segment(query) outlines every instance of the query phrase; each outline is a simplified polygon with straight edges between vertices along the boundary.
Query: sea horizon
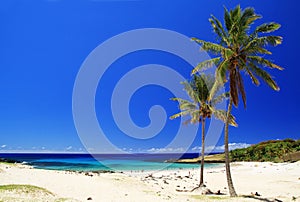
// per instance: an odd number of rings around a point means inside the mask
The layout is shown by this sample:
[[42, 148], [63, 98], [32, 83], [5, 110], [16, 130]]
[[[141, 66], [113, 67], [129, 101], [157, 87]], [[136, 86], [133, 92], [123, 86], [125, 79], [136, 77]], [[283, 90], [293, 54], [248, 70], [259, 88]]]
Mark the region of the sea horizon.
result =
[[[199, 164], [176, 163], [167, 161], [188, 158], [195, 158], [199, 157], [199, 153], [151, 153], [115, 154], [107, 154], [71, 153], [0, 153], [0, 158], [8, 159], [11, 160], [40, 169], [57, 170], [86, 171], [97, 171], [101, 170], [112, 171], [128, 171], [132, 170], [136, 171], [153, 170], [180, 169], [192, 169], [199, 168]], [[207, 164], [206, 167], [211, 167], [219, 164]]]

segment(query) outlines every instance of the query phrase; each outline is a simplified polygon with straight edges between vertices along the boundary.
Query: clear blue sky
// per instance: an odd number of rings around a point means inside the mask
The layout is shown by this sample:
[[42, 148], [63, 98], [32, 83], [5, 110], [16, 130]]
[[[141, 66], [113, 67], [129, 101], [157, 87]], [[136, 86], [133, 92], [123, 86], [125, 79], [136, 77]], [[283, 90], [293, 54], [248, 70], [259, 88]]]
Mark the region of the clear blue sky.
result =
[[[76, 0], [72, 1], [54, 0], [2, 0], [0, 4], [0, 23], [1, 27], [0, 38], [0, 150], [14, 150], [27, 151], [31, 150], [74, 151], [84, 150], [76, 131], [73, 121], [72, 110], [72, 94], [74, 82], [81, 65], [90, 52], [100, 44], [111, 37], [129, 30], [143, 28], [159, 28], [172, 30], [187, 36], [213, 41], [215, 37], [212, 32], [208, 19], [212, 13], [219, 18], [223, 18], [223, 6], [231, 8], [240, 3], [242, 7], [253, 6], [264, 18], [257, 23], [273, 21], [279, 22], [283, 27], [276, 33], [284, 37], [283, 44], [274, 49], [272, 57], [276, 63], [284, 67], [284, 71], [280, 72], [275, 70], [270, 72], [276, 79], [281, 88], [281, 92], [275, 92], [263, 84], [259, 87], [255, 87], [248, 78], [244, 79], [246, 86], [248, 107], [245, 111], [242, 105], [234, 112], [240, 127], [230, 129], [230, 142], [251, 144], [270, 139], [300, 138], [300, 118], [299, 114], [300, 92], [298, 81], [300, 70], [298, 63], [299, 41], [299, 16], [297, 16], [300, 4], [298, 1], [262, 0], [247, 1], [193, 0]], [[191, 69], [181, 60], [171, 55], [157, 51], [142, 51], [133, 53], [114, 63], [103, 79], [102, 88], [97, 88], [96, 103], [97, 117], [103, 129], [111, 136], [107, 137], [118, 147], [136, 150], [154, 148], [163, 148], [178, 128], [178, 121], [167, 120], [166, 126], [159, 137], [147, 142], [126, 137], [122, 133], [113, 122], [110, 107], [110, 97], [114, 86], [121, 76], [133, 67], [150, 63], [162, 64], [174, 67], [186, 66], [180, 73], [188, 76]], [[148, 86], [136, 92], [132, 98], [130, 108], [131, 115], [136, 124], [143, 126], [149, 124], [148, 113], [149, 107], [155, 104], [165, 105], [168, 116], [177, 112], [177, 104], [168, 100], [173, 95], [165, 89], [155, 86]], [[191, 147], [198, 146], [200, 141], [199, 136]], [[223, 145], [222, 137], [217, 145]]]

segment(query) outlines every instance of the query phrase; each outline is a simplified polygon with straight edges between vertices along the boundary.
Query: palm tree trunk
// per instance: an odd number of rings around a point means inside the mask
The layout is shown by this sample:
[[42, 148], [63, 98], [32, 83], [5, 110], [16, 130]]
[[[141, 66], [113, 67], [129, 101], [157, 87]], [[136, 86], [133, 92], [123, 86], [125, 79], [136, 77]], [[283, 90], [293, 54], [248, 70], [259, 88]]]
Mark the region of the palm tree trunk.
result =
[[230, 169], [229, 149], [228, 144], [228, 135], [229, 117], [231, 113], [233, 101], [231, 97], [230, 100], [228, 107], [227, 113], [225, 127], [224, 142], [225, 150], [224, 148], [225, 156], [225, 164], [227, 180], [229, 191], [231, 197], [236, 197], [237, 195], [233, 185]]
[[203, 186], [204, 184], [204, 178], [203, 180], [204, 176], [203, 178], [204, 172], [204, 160], [205, 144], [205, 120], [206, 119], [202, 118], [202, 145], [201, 160], [201, 165], [200, 176], [200, 180], [199, 187]]

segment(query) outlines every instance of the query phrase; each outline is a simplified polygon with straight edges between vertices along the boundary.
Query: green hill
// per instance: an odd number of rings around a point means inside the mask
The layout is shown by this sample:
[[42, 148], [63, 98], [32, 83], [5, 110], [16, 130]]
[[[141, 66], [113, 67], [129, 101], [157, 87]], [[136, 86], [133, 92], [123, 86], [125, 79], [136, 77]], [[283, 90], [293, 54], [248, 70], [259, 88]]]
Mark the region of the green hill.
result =
[[[284, 139], [286, 140], [272, 140], [259, 143], [246, 148], [241, 149], [237, 149], [230, 151], [230, 155], [231, 161], [254, 161], [265, 162], [263, 161], [276, 162], [296, 161], [300, 160], [300, 140]], [[224, 154], [217, 154], [205, 156], [205, 163], [221, 163], [225, 161]], [[172, 162], [181, 163], [200, 163], [201, 161], [200, 157], [196, 158], [190, 159], [181, 159]]]
[[300, 139], [298, 140], [286, 139], [284, 140], [274, 140], [262, 142], [258, 144], [250, 146], [251, 147], [240, 149], [236, 149], [231, 151], [230, 153], [231, 161], [262, 161], [260, 162], [267, 161], [276, 162], [293, 161], [300, 160]]

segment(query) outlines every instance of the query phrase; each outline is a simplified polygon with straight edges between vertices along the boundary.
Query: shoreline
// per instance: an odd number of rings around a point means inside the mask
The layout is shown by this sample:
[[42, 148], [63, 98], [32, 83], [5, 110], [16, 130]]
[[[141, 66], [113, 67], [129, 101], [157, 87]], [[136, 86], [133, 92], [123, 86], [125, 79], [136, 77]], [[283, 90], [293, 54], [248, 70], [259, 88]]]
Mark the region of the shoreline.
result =
[[[202, 195], [203, 190], [189, 191], [198, 185], [199, 177], [199, 169], [188, 169], [164, 170], [157, 172], [146, 171], [142, 172], [104, 173], [91, 173], [91, 175], [85, 173], [51, 170], [37, 169], [21, 164], [8, 164], [0, 163], [0, 185], [23, 184], [32, 185], [46, 189], [57, 197], [67, 198], [67, 201], [89, 201], [107, 201], [140, 201], [141, 198], [145, 201], [197, 201], [201, 199], [208, 201], [215, 201], [216, 197], [223, 201], [255, 201], [254, 198], [285, 201], [292, 201], [293, 197], [300, 201], [300, 161], [293, 163], [248, 162], [236, 162], [231, 164], [234, 184], [240, 198], [229, 198], [228, 193], [224, 166], [208, 168], [205, 169], [204, 180], [207, 187], [214, 193], [219, 193], [223, 195]], [[18, 197], [23, 195], [14, 194], [8, 193], [12, 196]], [[260, 196], [255, 196], [256, 191]], [[0, 194], [0, 202], [2, 195]]]

